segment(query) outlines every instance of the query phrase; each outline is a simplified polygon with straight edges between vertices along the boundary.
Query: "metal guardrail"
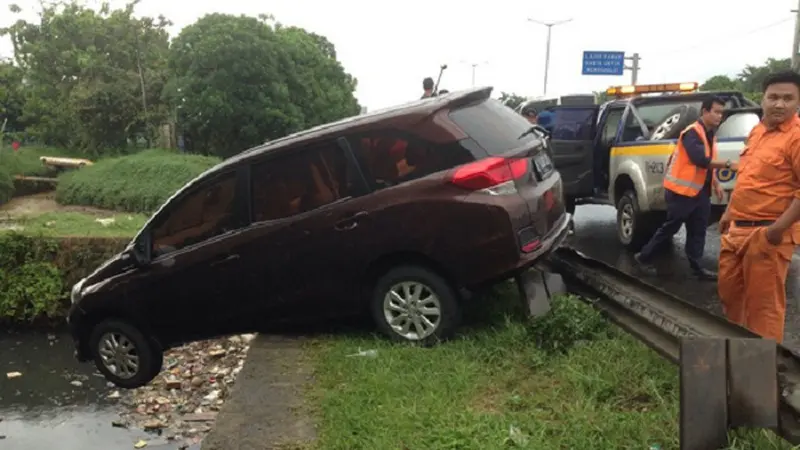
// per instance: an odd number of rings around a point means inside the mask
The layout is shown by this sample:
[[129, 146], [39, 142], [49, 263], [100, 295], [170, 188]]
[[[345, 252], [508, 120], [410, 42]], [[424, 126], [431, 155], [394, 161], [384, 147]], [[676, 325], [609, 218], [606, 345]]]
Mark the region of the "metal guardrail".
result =
[[[669, 360], [681, 366], [681, 449], [710, 449], [709, 439], [726, 439], [727, 428], [744, 426], [770, 428], [792, 444], [800, 445], [800, 358], [788, 349], [769, 340], [762, 339], [749, 331], [600, 261], [588, 257], [570, 247], [561, 247], [543, 264], [544, 268], [560, 274], [572, 291], [592, 300], [593, 305], [624, 329]], [[705, 415], [691, 414], [691, 420], [683, 413], [692, 406], [713, 415], [726, 408], [722, 415], [705, 419]], [[724, 397], [715, 404], [710, 391], [715, 389]], [[694, 444], [683, 437], [692, 433]], [[724, 430], [711, 430], [721, 422]], [[702, 389], [705, 376], [706, 390]]]

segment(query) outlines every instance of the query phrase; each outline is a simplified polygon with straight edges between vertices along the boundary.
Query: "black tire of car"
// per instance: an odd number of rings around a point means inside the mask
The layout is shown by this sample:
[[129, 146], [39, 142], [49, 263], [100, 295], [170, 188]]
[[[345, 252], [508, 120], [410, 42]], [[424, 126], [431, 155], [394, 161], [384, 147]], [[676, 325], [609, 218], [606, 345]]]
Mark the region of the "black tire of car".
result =
[[[662, 212], [641, 212], [638, 205], [638, 197], [634, 191], [629, 190], [624, 192], [617, 204], [617, 232], [620, 243], [632, 250], [637, 251], [648, 242], [665, 218]], [[632, 225], [632, 232], [630, 236], [626, 236], [623, 227], [623, 216], [626, 212], [631, 215]]]
[[[96, 325], [92, 331], [89, 342], [91, 351], [96, 367], [105, 377], [109, 381], [121, 388], [132, 389], [144, 386], [157, 376], [163, 366], [163, 353], [153, 340], [147, 338], [139, 329], [132, 325], [118, 320], [106, 320]], [[128, 338], [135, 346], [139, 359], [139, 370], [132, 378], [122, 378], [111, 373], [103, 363], [99, 351], [100, 338], [108, 332], [122, 334]]]
[[[664, 139], [677, 139], [682, 131], [699, 117], [699, 112], [696, 108], [685, 105], [681, 105], [669, 112], [661, 122], [653, 130], [651, 138], [655, 140]], [[654, 135], [663, 128], [667, 128], [662, 131], [663, 136], [658, 138]], [[670, 124], [670, 122], [676, 114], [679, 117]]]
[[[441, 276], [432, 270], [418, 265], [401, 265], [391, 269], [378, 279], [371, 294], [370, 305], [371, 314], [379, 330], [393, 341], [415, 343], [422, 345], [429, 345], [444, 341], [453, 336], [461, 321], [461, 307], [456, 290]], [[429, 336], [421, 340], [409, 340], [395, 332], [385, 318], [383, 308], [384, 298], [392, 286], [407, 281], [423, 283], [438, 297], [441, 307], [441, 318], [437, 329]]]

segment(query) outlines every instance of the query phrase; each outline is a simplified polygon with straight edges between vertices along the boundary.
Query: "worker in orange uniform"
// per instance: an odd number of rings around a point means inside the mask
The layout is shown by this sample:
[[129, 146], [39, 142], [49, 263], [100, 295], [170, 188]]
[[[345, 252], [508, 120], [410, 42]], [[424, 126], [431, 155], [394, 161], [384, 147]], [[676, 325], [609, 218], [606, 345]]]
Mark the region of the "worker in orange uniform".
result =
[[791, 71], [770, 74], [763, 83], [762, 120], [751, 132], [741, 154], [736, 184], [726, 211], [719, 224], [721, 237], [718, 290], [727, 318], [766, 338], [783, 342], [786, 301], [785, 286], [789, 266], [795, 247], [800, 241], [800, 127], [800, 120], [796, 113], [800, 100], [800, 75]]
[[711, 207], [711, 193], [713, 188], [717, 197], [722, 200], [723, 193], [713, 176], [713, 169], [732, 168], [732, 161], [716, 161], [717, 151], [715, 132], [721, 122], [725, 103], [721, 98], [712, 96], [702, 101], [700, 118], [681, 132], [676, 146], [668, 162], [663, 185], [665, 189], [665, 198], [667, 205], [667, 218], [650, 240], [634, 257], [642, 270], [652, 275], [656, 275], [656, 268], [651, 264], [657, 251], [663, 247], [680, 229], [683, 224], [686, 228], [686, 238], [685, 249], [691, 270], [698, 278], [709, 281], [717, 280], [716, 274], [700, 266], [700, 261], [704, 251], [706, 235]]

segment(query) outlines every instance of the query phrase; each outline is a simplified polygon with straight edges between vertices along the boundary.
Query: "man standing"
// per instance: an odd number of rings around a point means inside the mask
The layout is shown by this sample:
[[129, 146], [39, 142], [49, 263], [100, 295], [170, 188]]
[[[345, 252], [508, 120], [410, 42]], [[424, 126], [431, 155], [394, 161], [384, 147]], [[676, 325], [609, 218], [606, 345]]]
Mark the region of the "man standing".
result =
[[720, 162], [715, 159], [717, 154], [715, 132], [721, 121], [725, 102], [717, 97], [710, 97], [702, 102], [700, 119], [681, 132], [675, 149], [669, 159], [664, 180], [665, 198], [667, 205], [667, 219], [641, 251], [635, 255], [635, 259], [646, 273], [655, 274], [656, 270], [651, 264], [656, 252], [678, 232], [682, 225], [686, 226], [686, 240], [685, 249], [692, 271], [699, 279], [715, 281], [717, 275], [699, 266], [703, 253], [711, 206], [711, 192], [712, 186], [718, 198], [722, 199], [723, 192], [713, 177], [713, 169], [732, 168], [732, 161]]
[[721, 242], [718, 290], [727, 318], [766, 338], [770, 338], [779, 342], [783, 341], [786, 299], [785, 286], [789, 265], [796, 246], [800, 241], [800, 125], [796, 112], [800, 99], [800, 75], [791, 71], [770, 74], [763, 83], [762, 120], [751, 132], [741, 155], [736, 184], [726, 211], [720, 223]]
[[432, 78], [430, 77], [426, 77], [423, 81], [423, 86], [424, 92], [422, 97], [420, 98], [423, 99], [433, 97], [435, 96], [433, 91], [434, 89], [434, 82]]
[[532, 125], [538, 124], [537, 120], [538, 116], [538, 111], [532, 106], [524, 106], [521, 111], [521, 115], [527, 119]]

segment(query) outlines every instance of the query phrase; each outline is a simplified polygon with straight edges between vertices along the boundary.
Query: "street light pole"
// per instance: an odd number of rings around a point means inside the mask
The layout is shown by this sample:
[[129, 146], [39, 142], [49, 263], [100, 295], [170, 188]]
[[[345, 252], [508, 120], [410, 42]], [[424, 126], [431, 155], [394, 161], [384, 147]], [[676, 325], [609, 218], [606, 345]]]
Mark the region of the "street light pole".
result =
[[552, 27], [558, 25], [564, 24], [572, 21], [573, 19], [568, 19], [560, 21], [552, 22], [544, 22], [540, 21], [530, 18], [526, 19], [531, 22], [546, 26], [547, 30], [546, 50], [545, 63], [544, 78], [543, 95], [546, 95], [547, 91], [547, 87], [549, 70], [550, 50], [551, 44], [551, 39]]
[[470, 65], [471, 67], [471, 83], [474, 88], [475, 84], [476, 69], [478, 66], [488, 64], [488, 61], [478, 62], [479, 63], [464, 61], [466, 60], [462, 60], [461, 63]]

